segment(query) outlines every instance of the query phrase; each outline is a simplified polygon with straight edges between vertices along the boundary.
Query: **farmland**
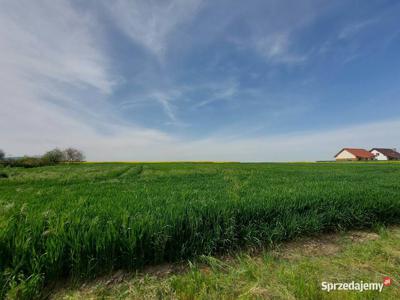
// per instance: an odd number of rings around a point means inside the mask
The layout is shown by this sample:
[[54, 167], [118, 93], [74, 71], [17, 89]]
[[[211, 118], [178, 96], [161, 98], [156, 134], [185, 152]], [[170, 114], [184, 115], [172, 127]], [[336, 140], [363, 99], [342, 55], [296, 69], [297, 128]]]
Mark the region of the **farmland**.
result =
[[8, 177], [0, 179], [0, 260], [1, 272], [0, 283], [2, 296], [11, 295], [30, 297], [38, 296], [42, 288], [64, 278], [85, 279], [118, 269], [133, 270], [148, 265], [194, 258], [200, 255], [220, 254], [251, 246], [258, 247], [290, 240], [300, 236], [350, 229], [370, 228], [382, 224], [400, 224], [400, 164], [336, 164], [332, 163], [310, 164], [167, 163], [151, 164], [116, 163], [112, 164], [71, 164], [28, 169], [8, 168], [0, 171], [7, 173]]

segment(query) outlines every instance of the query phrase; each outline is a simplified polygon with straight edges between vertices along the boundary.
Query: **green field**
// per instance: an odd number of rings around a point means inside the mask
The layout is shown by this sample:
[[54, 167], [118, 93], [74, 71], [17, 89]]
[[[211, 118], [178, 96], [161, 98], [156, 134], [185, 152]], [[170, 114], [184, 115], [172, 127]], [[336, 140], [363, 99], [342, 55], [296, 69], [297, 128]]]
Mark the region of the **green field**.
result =
[[114, 269], [136, 269], [147, 265], [193, 258], [199, 255], [219, 254], [249, 246], [260, 246], [293, 239], [299, 236], [339, 230], [373, 227], [379, 224], [400, 224], [400, 166], [395, 164], [237, 164], [233, 163], [219, 164], [186, 163], [134, 164], [87, 164], [65, 165], [27, 169], [13, 168], [3, 170], [10, 178], [0, 178], [0, 282], [2, 296], [27, 297], [38, 296], [42, 288], [67, 277], [78, 279], [93, 277]]

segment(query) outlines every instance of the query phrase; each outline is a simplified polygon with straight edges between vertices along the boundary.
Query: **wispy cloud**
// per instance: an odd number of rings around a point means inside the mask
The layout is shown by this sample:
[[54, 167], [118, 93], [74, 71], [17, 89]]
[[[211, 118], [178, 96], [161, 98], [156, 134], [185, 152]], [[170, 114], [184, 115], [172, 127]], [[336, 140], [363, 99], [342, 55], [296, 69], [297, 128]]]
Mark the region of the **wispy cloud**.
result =
[[[123, 32], [129, 36], [130, 38], [150, 51], [159, 59], [163, 59], [168, 48], [168, 38], [171, 33], [195, 15], [201, 3], [201, 0], [172, 0], [157, 2], [159, 1], [139, 1], [117, 0], [111, 4], [110, 11], [115, 22]], [[107, 3], [107, 7], [111, 3]]]
[[175, 87], [170, 89], [156, 89], [150, 90], [145, 92], [130, 96], [131, 99], [122, 102], [118, 104], [119, 110], [132, 109], [149, 106], [150, 107], [155, 104], [160, 105], [162, 109], [167, 119], [168, 119], [164, 124], [172, 125], [181, 126], [185, 124], [180, 120], [177, 114], [177, 107], [182, 99], [182, 91]]
[[227, 81], [218, 83], [218, 84], [213, 83], [200, 86], [200, 89], [206, 93], [205, 99], [198, 101], [200, 102], [195, 102], [193, 108], [197, 109], [214, 103], [218, 101], [229, 101], [233, 99], [237, 94], [239, 89], [239, 85], [237, 80], [232, 78]]
[[364, 54], [363, 50], [363, 45], [367, 40], [369, 43], [369, 39], [363, 39], [362, 32], [369, 32], [367, 29], [379, 23], [381, 19], [380, 17], [374, 17], [367, 19], [349, 22], [343, 25], [341, 29], [330, 36], [319, 48], [317, 52], [322, 55], [335, 52], [337, 56], [342, 55], [342, 63], [346, 64], [358, 58]]
[[265, 36], [261, 36], [255, 37], [253, 41], [255, 48], [260, 55], [264, 57], [267, 61], [272, 63], [293, 64], [297, 64], [306, 61], [306, 55], [304, 54], [301, 55], [294, 52], [291, 47], [292, 46], [289, 33], [275, 33], [270, 35]]
[[[260, 1], [253, 5], [242, 2], [194, 0], [140, 1], [117, 0], [113, 2], [57, 0], [15, 1], [2, 1], [0, 13], [0, 138], [6, 151], [15, 155], [40, 153], [53, 147], [76, 146], [83, 149], [90, 160], [306, 160], [331, 158], [332, 150], [344, 146], [399, 146], [390, 144], [399, 138], [399, 121], [368, 123], [373, 112], [360, 99], [371, 92], [382, 103], [382, 96], [395, 82], [398, 71], [393, 50], [397, 50], [398, 35], [395, 10], [375, 28], [375, 19], [351, 23], [337, 31], [344, 23], [331, 22], [332, 18], [321, 18], [322, 10], [330, 17], [348, 5], [318, 5], [319, 1], [286, 2], [282, 1]], [[370, 72], [371, 64], [357, 65], [351, 70], [336, 68], [336, 61], [368, 53], [363, 46], [381, 42], [376, 32], [383, 32], [392, 38], [388, 55], [378, 54], [382, 67]], [[300, 132], [311, 128], [328, 126], [324, 116], [338, 109], [347, 100], [366, 115], [364, 125], [321, 131]], [[392, 117], [398, 108], [394, 97], [386, 102], [392, 109], [379, 112], [382, 119]], [[328, 32], [332, 41], [325, 46], [326, 58], [321, 54], [312, 56], [321, 41], [325, 40]], [[340, 123], [355, 122], [348, 112], [340, 115]], [[379, 85], [367, 84], [360, 87], [359, 81], [374, 83], [374, 76], [379, 76]], [[302, 84], [307, 78], [316, 78], [311, 84]], [[358, 75], [353, 82], [348, 71]], [[328, 118], [336, 125], [339, 119]], [[272, 132], [287, 132], [280, 136]]]
[[159, 92], [156, 92], [151, 95], [151, 96], [155, 98], [162, 106], [166, 114], [169, 118], [171, 122], [175, 123], [178, 121], [175, 113], [173, 105], [171, 103], [171, 98], [167, 95], [163, 93]]
[[188, 126], [188, 124], [179, 119], [179, 106], [188, 106], [192, 111], [215, 103], [221, 101], [230, 101], [236, 98], [239, 92], [239, 82], [234, 78], [230, 78], [220, 82], [212, 82], [208, 81], [194, 84], [176, 85], [171, 84], [169, 88], [159, 89], [150, 89], [148, 92], [131, 96], [132, 100], [127, 100], [120, 103], [119, 106], [120, 110], [127, 109], [133, 109], [145, 106], [151, 106], [155, 103], [159, 104], [162, 108], [168, 120], [165, 124], [179, 126]]
[[[111, 110], [106, 98], [112, 93], [116, 81], [109, 69], [109, 61], [102, 51], [101, 43], [98, 39], [96, 22], [90, 16], [81, 13], [67, 1], [58, 1], [4, 1], [0, 13], [0, 89], [1, 93], [0, 98], [1, 105], [0, 114], [0, 139], [12, 147], [20, 140], [27, 144], [18, 151], [22, 151], [26, 146], [33, 150], [42, 143], [48, 144], [57, 139], [57, 134], [63, 136], [69, 130], [79, 130], [78, 120], [84, 120], [83, 126], [91, 123], [94, 127], [101, 116], [112, 119], [104, 113]], [[38, 136], [45, 137], [39, 141]]]
[[104, 93], [110, 93], [114, 82], [107, 72], [107, 60], [100, 51], [93, 34], [95, 27], [89, 16], [80, 14], [66, 1], [40, 1], [36, 3], [29, 1], [5, 1], [0, 12], [0, 44], [1, 54], [0, 61], [4, 74], [9, 70], [21, 79], [34, 80], [52, 80], [62, 84], [68, 84], [79, 88], [90, 87], [95, 88]]
[[[100, 115], [111, 110], [106, 100], [112, 91], [116, 81], [109, 69], [109, 60], [102, 52], [101, 42], [96, 38], [97, 34], [94, 20], [88, 15], [80, 14], [68, 1], [39, 1], [34, 3], [30, 1], [5, 1], [0, 12], [0, 69], [1, 108], [0, 113], [1, 124], [0, 134], [2, 138], [11, 127], [16, 136], [22, 139], [23, 133], [17, 130], [22, 126], [27, 133], [34, 128], [43, 134], [52, 132], [52, 128], [58, 128], [58, 123], [73, 123], [75, 119], [83, 119], [88, 123], [96, 123]], [[27, 136], [28, 140], [35, 138]]]
[[351, 23], [345, 26], [339, 33], [337, 38], [340, 40], [343, 39], [347, 39], [352, 38], [352, 37], [368, 27], [369, 26], [373, 24], [378, 22], [380, 20], [377, 18], [371, 18], [373, 19], [369, 19]]

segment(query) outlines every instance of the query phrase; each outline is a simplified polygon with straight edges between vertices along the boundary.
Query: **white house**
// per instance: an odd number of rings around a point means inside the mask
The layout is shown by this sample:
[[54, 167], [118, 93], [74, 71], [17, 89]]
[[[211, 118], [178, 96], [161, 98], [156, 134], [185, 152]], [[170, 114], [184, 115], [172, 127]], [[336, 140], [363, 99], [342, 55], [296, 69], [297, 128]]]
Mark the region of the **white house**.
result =
[[369, 151], [375, 156], [376, 161], [377, 160], [386, 160], [384, 161], [391, 160], [400, 160], [400, 153], [397, 152], [396, 149], [384, 148], [374, 148]]
[[364, 149], [352, 148], [343, 148], [340, 152], [335, 155], [335, 157], [337, 161], [351, 161], [368, 160], [372, 160], [374, 159], [374, 155], [368, 151]]

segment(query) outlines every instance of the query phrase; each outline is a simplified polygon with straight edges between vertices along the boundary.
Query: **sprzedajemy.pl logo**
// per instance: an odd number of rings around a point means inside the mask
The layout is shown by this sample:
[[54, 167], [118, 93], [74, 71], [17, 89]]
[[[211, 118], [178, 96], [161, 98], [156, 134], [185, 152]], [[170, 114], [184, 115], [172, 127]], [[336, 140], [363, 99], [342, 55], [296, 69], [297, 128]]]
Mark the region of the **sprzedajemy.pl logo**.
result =
[[390, 277], [384, 277], [383, 281], [382, 283], [374, 282], [365, 282], [361, 281], [357, 282], [354, 281], [350, 282], [340, 282], [336, 283], [328, 282], [322, 282], [321, 285], [321, 289], [328, 292], [335, 291], [356, 291], [360, 292], [367, 291], [377, 291], [382, 292], [383, 288], [383, 287], [387, 287], [391, 285], [392, 281]]

